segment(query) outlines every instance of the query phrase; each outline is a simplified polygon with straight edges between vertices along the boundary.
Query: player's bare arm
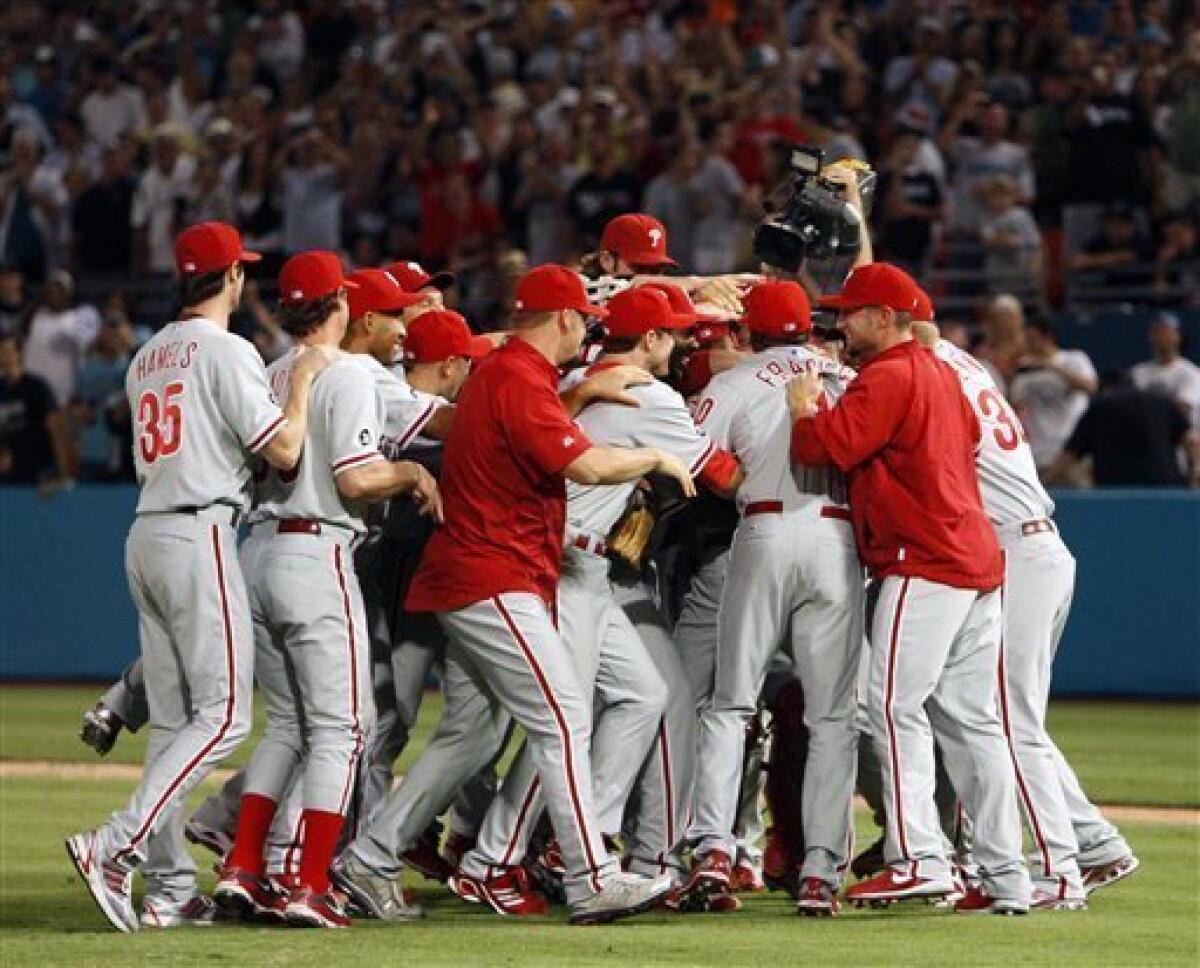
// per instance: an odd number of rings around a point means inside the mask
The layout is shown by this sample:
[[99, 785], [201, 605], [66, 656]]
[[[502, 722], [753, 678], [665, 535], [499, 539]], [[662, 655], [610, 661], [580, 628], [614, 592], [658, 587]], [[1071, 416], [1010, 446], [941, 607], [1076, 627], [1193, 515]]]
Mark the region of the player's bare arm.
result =
[[349, 500], [368, 502], [382, 500], [401, 494], [409, 494], [416, 503], [420, 511], [440, 523], [442, 519], [441, 499], [436, 482], [424, 467], [411, 461], [390, 462], [383, 460], [376, 460], [365, 464], [349, 468], [336, 476], [338, 491]]
[[292, 369], [287, 403], [284, 409], [285, 425], [259, 450], [267, 462], [277, 469], [288, 470], [295, 466], [300, 457], [307, 429], [309, 391], [316, 376], [340, 355], [340, 350], [331, 346], [311, 346], [300, 352]]
[[564, 475], [573, 482], [586, 486], [623, 483], [640, 478], [652, 472], [662, 473], [678, 481], [686, 497], [695, 497], [696, 488], [690, 472], [678, 458], [664, 451], [652, 448], [592, 447], [569, 464], [564, 470]]

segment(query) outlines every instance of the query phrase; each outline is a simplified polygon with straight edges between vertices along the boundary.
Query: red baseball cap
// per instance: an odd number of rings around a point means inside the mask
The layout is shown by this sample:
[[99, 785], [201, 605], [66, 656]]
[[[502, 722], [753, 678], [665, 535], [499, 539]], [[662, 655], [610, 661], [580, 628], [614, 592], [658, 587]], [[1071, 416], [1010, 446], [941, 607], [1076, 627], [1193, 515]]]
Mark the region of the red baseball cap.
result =
[[790, 337], [809, 332], [812, 327], [810, 302], [805, 291], [797, 282], [782, 280], [768, 280], [759, 283], [749, 290], [742, 299], [744, 314], [742, 321], [751, 332], [773, 337]]
[[405, 308], [424, 302], [429, 297], [425, 295], [406, 291], [390, 271], [370, 268], [357, 270], [346, 278], [356, 286], [349, 289], [349, 319], [359, 319], [368, 312], [397, 313]]
[[692, 326], [702, 322], [716, 322], [720, 317], [699, 312], [688, 294], [682, 287], [667, 283], [655, 282], [644, 283], [643, 288], [650, 288], [662, 292], [666, 297], [673, 313], [678, 317], [682, 325]]
[[404, 360], [410, 363], [427, 363], [440, 362], [453, 357], [473, 359], [485, 356], [495, 348], [491, 340], [473, 334], [463, 316], [451, 310], [431, 310], [419, 315], [409, 322], [403, 344]]
[[918, 306], [918, 295], [920, 288], [908, 274], [898, 267], [887, 263], [877, 262], [853, 269], [839, 294], [820, 297], [819, 305], [840, 310], [852, 310], [867, 306], [886, 306], [898, 311], [914, 313]]
[[666, 231], [661, 221], [649, 215], [632, 213], [618, 216], [610, 220], [604, 228], [601, 239], [601, 246], [604, 250], [616, 253], [625, 262], [637, 266], [678, 265], [666, 253]]
[[176, 266], [181, 275], [193, 275], [224, 270], [236, 262], [256, 262], [261, 260], [261, 255], [245, 250], [238, 230], [228, 224], [220, 222], [204, 222], [188, 227], [176, 238], [174, 249]]
[[725, 338], [730, 334], [730, 326], [725, 322], [712, 321], [698, 324], [693, 334], [698, 344], [702, 347], [711, 347]]
[[344, 288], [351, 290], [358, 288], [359, 284], [345, 277], [340, 259], [335, 252], [321, 250], [311, 250], [294, 255], [284, 263], [279, 276], [280, 299], [285, 305], [316, 300]]
[[666, 329], [687, 329], [694, 323], [689, 319], [683, 319], [673, 311], [667, 297], [661, 290], [647, 286], [639, 286], [624, 290], [611, 298], [608, 303], [609, 313], [604, 322], [605, 333], [611, 337], [638, 337], [652, 331]]
[[912, 312], [912, 318], [917, 321], [932, 322], [935, 318], [935, 310], [931, 299], [926, 291], [918, 286], [916, 293], [917, 295], [917, 304], [915, 308]]
[[589, 303], [585, 287], [580, 276], [572, 270], [559, 265], [549, 263], [535, 267], [524, 274], [518, 282], [515, 295], [514, 306], [516, 310], [526, 312], [549, 312], [571, 309], [591, 316], [602, 317], [609, 315], [607, 308]]
[[443, 271], [431, 275], [416, 261], [397, 261], [385, 267], [396, 279], [407, 292], [413, 293], [430, 286], [443, 290], [447, 288], [454, 283], [455, 277], [453, 273]]

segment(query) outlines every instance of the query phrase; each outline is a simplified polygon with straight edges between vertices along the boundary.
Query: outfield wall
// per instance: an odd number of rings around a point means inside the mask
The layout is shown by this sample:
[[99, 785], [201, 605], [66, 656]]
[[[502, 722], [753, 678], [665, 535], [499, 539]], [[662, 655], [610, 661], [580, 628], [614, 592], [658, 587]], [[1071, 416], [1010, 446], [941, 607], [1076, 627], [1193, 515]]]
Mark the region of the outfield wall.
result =
[[[1055, 694], [1200, 698], [1200, 492], [1096, 491], [1058, 493], [1057, 522], [1079, 562], [1076, 602], [1054, 669]], [[4, 616], [0, 621], [0, 679], [111, 679], [136, 652], [136, 621], [123, 576], [123, 543], [135, 502], [135, 490], [125, 487], [81, 487], [44, 502], [28, 489], [0, 488], [0, 592]]]

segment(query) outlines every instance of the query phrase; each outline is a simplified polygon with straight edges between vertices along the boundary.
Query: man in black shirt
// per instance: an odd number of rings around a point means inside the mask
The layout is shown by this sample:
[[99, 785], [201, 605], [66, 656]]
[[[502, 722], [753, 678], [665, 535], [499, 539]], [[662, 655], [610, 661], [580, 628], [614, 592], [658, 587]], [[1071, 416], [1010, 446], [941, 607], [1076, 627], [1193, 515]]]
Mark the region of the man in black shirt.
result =
[[15, 333], [0, 331], [0, 484], [28, 485], [42, 483], [55, 476], [66, 478], [66, 427], [62, 412], [58, 409], [50, 386], [39, 377], [25, 373], [20, 348]]
[[132, 230], [129, 222], [135, 183], [129, 175], [128, 156], [125, 147], [115, 147], [104, 151], [101, 178], [81, 194], [75, 204], [72, 219], [76, 242], [75, 252], [81, 275], [102, 275], [129, 272], [132, 256]]
[[1094, 484], [1098, 487], [1183, 487], [1186, 483], [1177, 462], [1177, 450], [1187, 438], [1190, 423], [1179, 408], [1168, 396], [1134, 387], [1125, 371], [1106, 379], [1106, 386], [1083, 415], [1067, 443], [1060, 461], [1071, 463], [1089, 455], [1092, 459]]

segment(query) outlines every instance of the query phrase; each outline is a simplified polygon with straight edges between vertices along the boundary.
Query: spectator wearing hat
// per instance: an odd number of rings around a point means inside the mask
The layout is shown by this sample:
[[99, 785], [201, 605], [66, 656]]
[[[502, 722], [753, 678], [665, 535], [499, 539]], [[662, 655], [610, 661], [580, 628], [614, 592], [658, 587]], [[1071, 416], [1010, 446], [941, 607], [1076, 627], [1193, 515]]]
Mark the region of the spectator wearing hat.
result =
[[1131, 372], [1132, 383], [1139, 388], [1158, 392], [1170, 398], [1187, 416], [1194, 432], [1200, 432], [1200, 368], [1191, 360], [1182, 355], [1184, 336], [1178, 314], [1164, 311], [1157, 314], [1149, 326], [1148, 336], [1153, 358], [1135, 365]]
[[172, 240], [183, 227], [183, 215], [196, 169], [195, 159], [182, 152], [178, 127], [165, 122], [154, 129], [151, 148], [152, 162], [138, 181], [130, 212], [130, 224], [134, 232], [134, 264], [141, 271], [166, 274], [173, 269]]
[[75, 303], [74, 280], [65, 270], [56, 270], [48, 279], [39, 305], [30, 318], [24, 348], [25, 370], [43, 379], [52, 387], [58, 407], [65, 408], [73, 398], [77, 368], [99, 332], [101, 321], [95, 306]]
[[1010, 385], [1009, 396], [1021, 417], [1039, 472], [1047, 483], [1057, 483], [1047, 476], [1098, 386], [1097, 374], [1087, 354], [1080, 350], [1065, 350], [1058, 347], [1057, 333], [1053, 323], [1041, 316], [1033, 316], [1025, 324], [1026, 354], [1018, 361], [1018, 370]]

